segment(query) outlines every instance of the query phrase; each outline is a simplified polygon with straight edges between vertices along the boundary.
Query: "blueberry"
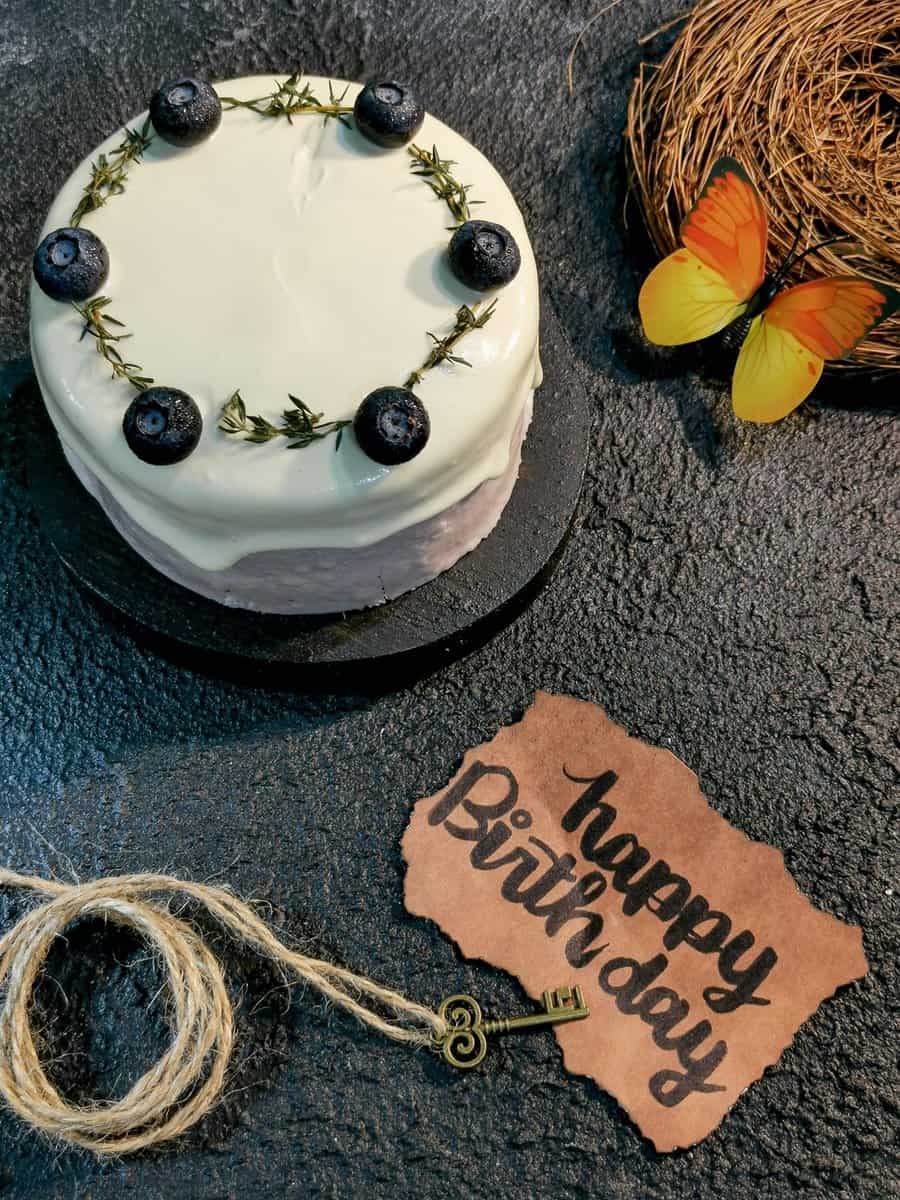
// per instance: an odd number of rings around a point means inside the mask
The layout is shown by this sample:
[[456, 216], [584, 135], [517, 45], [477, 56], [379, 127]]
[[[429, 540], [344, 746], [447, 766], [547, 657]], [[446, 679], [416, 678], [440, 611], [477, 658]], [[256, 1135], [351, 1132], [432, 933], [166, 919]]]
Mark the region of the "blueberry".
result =
[[393, 148], [402, 146], [409, 142], [420, 129], [424, 120], [425, 110], [416, 93], [408, 84], [392, 81], [370, 81], [359, 94], [354, 105], [354, 114], [358, 128], [370, 140], [383, 147]]
[[202, 417], [194, 400], [187, 394], [177, 389], [164, 387], [153, 387], [141, 392], [132, 402], [124, 415], [123, 428], [128, 445], [139, 459], [153, 465], [168, 465], [179, 462], [191, 454], [198, 444], [202, 431]]
[[189, 147], [201, 142], [216, 130], [221, 120], [222, 113], [221, 104], [217, 94], [209, 83], [189, 76], [164, 82], [153, 96], [149, 108], [150, 116], [154, 129], [163, 140], [178, 147]]
[[452, 271], [461, 282], [474, 290], [485, 291], [508, 284], [514, 279], [520, 269], [521, 261], [520, 253], [513, 235], [502, 225], [484, 221], [467, 221], [455, 231], [449, 246], [449, 258]]
[[33, 272], [38, 285], [47, 295], [56, 300], [74, 301], [85, 300], [97, 291], [107, 277], [109, 262], [107, 250], [100, 239], [86, 229], [66, 227], [54, 231], [47, 235], [36, 249], [33, 259]]
[[357, 441], [363, 451], [376, 462], [389, 466], [407, 462], [419, 454], [427, 442], [430, 432], [430, 420], [427, 412], [416, 396], [408, 389], [392, 386], [376, 389], [363, 400], [356, 413], [353, 426]]

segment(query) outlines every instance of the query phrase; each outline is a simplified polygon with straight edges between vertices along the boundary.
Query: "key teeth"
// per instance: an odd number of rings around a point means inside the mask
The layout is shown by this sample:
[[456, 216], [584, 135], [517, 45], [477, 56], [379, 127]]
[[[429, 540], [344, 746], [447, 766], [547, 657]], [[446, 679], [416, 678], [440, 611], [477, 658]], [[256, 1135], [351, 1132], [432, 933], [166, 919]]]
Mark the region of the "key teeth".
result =
[[583, 1006], [579, 987], [564, 986], [544, 993], [542, 999], [545, 1010], [549, 1012], [564, 1010], [570, 1010]]

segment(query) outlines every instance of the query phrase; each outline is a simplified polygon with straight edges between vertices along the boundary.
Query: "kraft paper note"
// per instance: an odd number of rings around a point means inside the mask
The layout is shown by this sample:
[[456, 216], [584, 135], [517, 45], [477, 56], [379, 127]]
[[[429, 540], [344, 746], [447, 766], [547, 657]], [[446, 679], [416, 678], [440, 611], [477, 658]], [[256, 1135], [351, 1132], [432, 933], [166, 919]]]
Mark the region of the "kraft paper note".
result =
[[805, 1019], [841, 985], [866, 974], [861, 931], [818, 910], [800, 893], [778, 849], [750, 840], [709, 807], [693, 772], [672, 754], [632, 738], [593, 704], [540, 692], [524, 719], [468, 753], [448, 789], [417, 803], [403, 840], [407, 910], [436, 921], [467, 957], [484, 959], [515, 974], [531, 997], [558, 985], [580, 985], [592, 1016], [554, 1029], [568, 1070], [589, 1076], [615, 1097], [660, 1151], [694, 1144], [715, 1128], [746, 1087], [776, 1062]]

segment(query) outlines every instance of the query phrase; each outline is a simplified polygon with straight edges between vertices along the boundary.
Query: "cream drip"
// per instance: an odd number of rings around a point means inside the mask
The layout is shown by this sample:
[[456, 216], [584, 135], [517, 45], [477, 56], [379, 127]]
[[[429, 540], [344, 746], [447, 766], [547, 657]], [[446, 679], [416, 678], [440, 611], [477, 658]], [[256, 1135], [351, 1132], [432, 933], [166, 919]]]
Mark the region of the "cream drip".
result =
[[[457, 161], [459, 175], [485, 203], [475, 212], [509, 227], [518, 241], [523, 260], [519, 276], [501, 292], [492, 322], [467, 336], [460, 350], [473, 367], [441, 367], [429, 373], [416, 392], [431, 413], [432, 436], [421, 456], [393, 470], [374, 465], [348, 436], [335, 454], [333, 438], [293, 452], [280, 440], [261, 447], [246, 445], [216, 430], [221, 405], [238, 386], [249, 409], [276, 419], [292, 391], [328, 420], [351, 418], [362, 396], [377, 386], [400, 382], [428, 353], [427, 331], [446, 332], [459, 305], [482, 299], [455, 281], [445, 260], [450, 212], [410, 170], [406, 152], [375, 149], [354, 130], [310, 116], [287, 122], [237, 110], [226, 113], [214, 137], [190, 150], [176, 150], [155, 139], [142, 164], [131, 167], [125, 192], [85, 219], [110, 250], [111, 270], [103, 290], [133, 336], [126, 349], [158, 383], [185, 389], [196, 399], [204, 418], [204, 433], [196, 452], [176, 467], [153, 467], [139, 461], [125, 444], [120, 422], [134, 391], [112, 378], [87, 339], [79, 343], [80, 320], [70, 306], [52, 301], [33, 285], [31, 334], [34, 361], [47, 406], [62, 439], [99, 479], [132, 520], [200, 568], [220, 571], [253, 551], [369, 545], [443, 511], [507, 468], [512, 430], [541, 375], [537, 348], [539, 303], [536, 267], [522, 216], [499, 174], [474, 147], [430, 115], [416, 140]], [[85, 160], [63, 187], [46, 218], [45, 231], [67, 224], [89, 173]], [[245, 99], [271, 89], [268, 76], [227, 82], [217, 90]], [[118, 130], [98, 150], [109, 150], [122, 136]], [[314, 88], [327, 92], [327, 81], [313, 79]], [[360, 88], [349, 85], [349, 104]]]

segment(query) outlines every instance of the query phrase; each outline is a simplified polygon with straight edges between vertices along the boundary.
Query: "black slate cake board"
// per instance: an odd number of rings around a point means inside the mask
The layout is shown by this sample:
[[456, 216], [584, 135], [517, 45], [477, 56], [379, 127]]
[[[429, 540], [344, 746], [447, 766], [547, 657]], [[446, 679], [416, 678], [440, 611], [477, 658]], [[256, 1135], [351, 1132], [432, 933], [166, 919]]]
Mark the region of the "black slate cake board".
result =
[[32, 375], [22, 386], [34, 392], [27, 407], [32, 417], [26, 458], [30, 493], [42, 527], [65, 566], [92, 594], [130, 622], [176, 645], [224, 661], [241, 660], [281, 667], [348, 669], [383, 660], [439, 664], [476, 646], [518, 614], [549, 576], [575, 511], [583, 480], [593, 411], [578, 374], [572, 352], [548, 303], [542, 304], [541, 351], [545, 382], [536, 394], [533, 420], [525, 443], [518, 482], [496, 528], [481, 544], [438, 578], [377, 608], [316, 616], [277, 616], [228, 608], [188, 590], [157, 572], [122, 539], [94, 500], [81, 485], [66, 462]]

